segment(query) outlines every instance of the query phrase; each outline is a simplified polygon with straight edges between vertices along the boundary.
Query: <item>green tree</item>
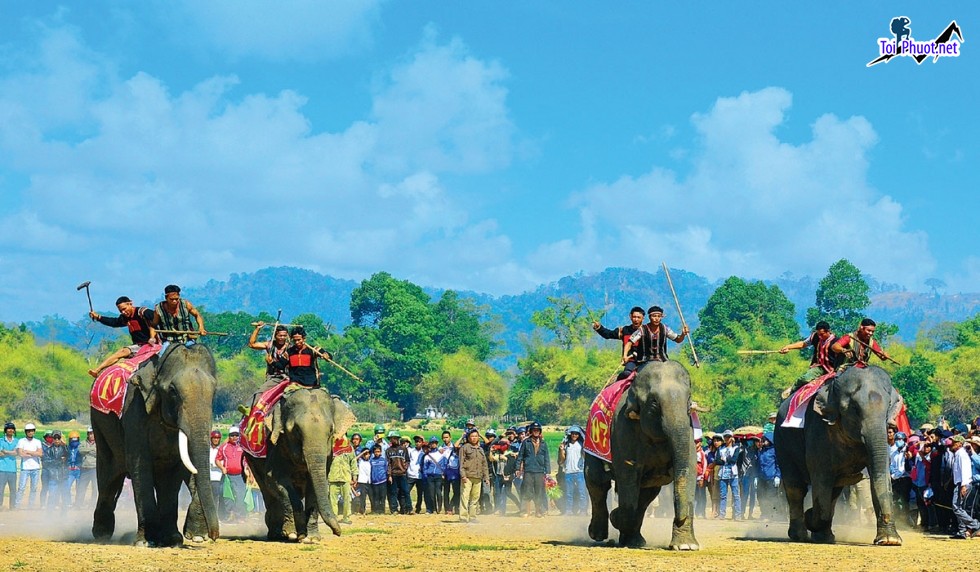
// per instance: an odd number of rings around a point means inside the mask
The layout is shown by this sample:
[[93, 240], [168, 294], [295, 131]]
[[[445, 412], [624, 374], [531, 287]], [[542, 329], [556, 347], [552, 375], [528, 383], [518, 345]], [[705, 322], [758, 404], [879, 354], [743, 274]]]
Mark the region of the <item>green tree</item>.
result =
[[0, 325], [0, 342], [5, 350], [0, 357], [0, 417], [7, 419], [19, 418], [47, 422], [76, 418], [88, 409], [88, 398], [93, 379], [86, 373], [90, 366], [81, 353], [61, 344], [37, 345], [33, 335], [22, 328], [11, 330]]
[[[763, 336], [778, 340], [789, 340], [798, 336], [798, 326], [794, 320], [795, 307], [776, 284], [768, 287], [760, 281], [750, 283], [733, 276], [726, 280], [709, 298], [706, 304], [699, 312], [699, 326], [694, 335], [709, 361], [726, 340], [731, 341], [746, 331], [750, 337]], [[759, 343], [750, 339], [748, 343], [754, 346]]]
[[840, 335], [854, 330], [864, 316], [864, 312], [870, 303], [868, 284], [861, 275], [860, 270], [846, 259], [841, 259], [830, 267], [827, 274], [819, 283], [816, 293], [816, 305], [808, 309], [806, 315], [808, 327], [812, 328], [821, 320], [827, 321], [835, 334]]
[[567, 350], [554, 345], [540, 345], [529, 350], [528, 356], [518, 361], [521, 375], [511, 390], [508, 400], [509, 412], [518, 415], [522, 413], [543, 423], [584, 423], [591, 403], [597, 394], [619, 370], [619, 352], [615, 350], [605, 350], [577, 345]]
[[451, 414], [468, 416], [479, 415], [495, 416], [504, 413], [507, 397], [507, 386], [502, 376], [490, 366], [478, 359], [472, 349], [463, 349], [456, 353], [444, 356], [438, 368], [424, 375], [422, 380], [416, 389], [420, 403], [435, 406]]
[[446, 290], [431, 310], [437, 327], [434, 341], [442, 354], [454, 354], [464, 347], [474, 350], [477, 361], [485, 361], [492, 356], [497, 344], [494, 340], [495, 323], [480, 321], [487, 308], [478, 308], [472, 299], [459, 297], [458, 293], [452, 290]]
[[552, 333], [560, 347], [566, 350], [582, 343], [592, 335], [591, 320], [583, 312], [585, 304], [567, 296], [554, 297], [548, 296], [547, 300], [551, 305], [543, 309], [532, 313], [531, 323]]
[[933, 417], [939, 410], [938, 406], [942, 401], [942, 393], [932, 378], [936, 373], [936, 366], [926, 357], [918, 353], [913, 353], [910, 359], [909, 364], [898, 368], [892, 376], [892, 380], [896, 388], [905, 400], [908, 416], [914, 425]]
[[384, 392], [383, 396], [401, 406], [406, 419], [415, 415], [417, 404], [416, 386], [425, 374], [433, 370], [436, 365], [439, 354], [435, 344], [436, 324], [431, 312], [429, 296], [418, 286], [408, 281], [397, 280], [386, 273], [377, 273], [354, 290], [351, 297], [351, 311], [352, 323], [347, 332], [360, 346], [360, 360], [365, 376], [370, 376], [374, 383], [369, 385], [369, 390], [380, 389]]
[[209, 331], [228, 333], [228, 336], [205, 336], [202, 341], [211, 349], [215, 357], [230, 358], [246, 349], [248, 338], [254, 328], [251, 323], [258, 320], [268, 321], [274, 321], [274, 317], [266, 313], [254, 316], [242, 311], [232, 312], [211, 313], [204, 311], [202, 313], [207, 327]]

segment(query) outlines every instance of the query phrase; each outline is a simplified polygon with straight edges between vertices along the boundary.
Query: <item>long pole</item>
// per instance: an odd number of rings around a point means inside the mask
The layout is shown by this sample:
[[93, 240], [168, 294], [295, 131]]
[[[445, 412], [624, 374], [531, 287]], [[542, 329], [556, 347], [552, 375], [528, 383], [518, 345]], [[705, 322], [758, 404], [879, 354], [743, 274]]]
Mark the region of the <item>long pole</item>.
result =
[[[199, 331], [193, 330], [154, 330], [158, 333], [166, 334], [185, 335], [189, 335], [200, 336], [202, 335]], [[222, 336], [226, 336], [231, 335], [227, 332], [214, 332], [208, 331], [203, 335]]]
[[365, 383], [364, 380], [354, 374], [336, 362], [326, 355], [322, 353], [315, 347], [307, 343], [305, 347], [309, 347], [318, 357], [328, 362], [348, 375], [354, 379], [362, 383]]
[[[679, 316], [683, 327], [687, 329], [687, 325], [683, 315], [679, 301], [670, 276], [669, 269], [664, 261], [662, 265], [668, 284], [672, 293]], [[693, 359], [696, 367], [700, 368], [700, 363], [689, 331], [687, 338], [690, 344]]]

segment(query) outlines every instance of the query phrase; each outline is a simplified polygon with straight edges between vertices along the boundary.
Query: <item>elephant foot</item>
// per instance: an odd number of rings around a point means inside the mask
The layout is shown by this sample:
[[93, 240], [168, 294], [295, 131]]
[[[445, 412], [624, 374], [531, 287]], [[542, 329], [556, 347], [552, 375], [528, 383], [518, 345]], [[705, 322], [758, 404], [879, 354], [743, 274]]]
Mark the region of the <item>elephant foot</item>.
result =
[[317, 536], [308, 536], [301, 538], [300, 543], [305, 544], [314, 544], [319, 542], [321, 539], [318, 534]]
[[329, 520], [325, 520], [326, 525], [327, 525], [335, 536], [341, 536], [341, 528], [339, 523], [335, 517], [331, 517]]
[[638, 531], [636, 534], [628, 535], [622, 535], [620, 539], [620, 545], [627, 548], [642, 548], [646, 546], [646, 540]]
[[149, 542], [145, 539], [137, 539], [133, 544], [134, 547], [139, 548], [150, 548], [155, 547], [155, 544]]
[[801, 519], [791, 520], [788, 531], [788, 535], [791, 540], [798, 542], [809, 542], [809, 532]]
[[200, 535], [193, 535], [187, 538], [187, 540], [189, 540], [194, 543], [201, 543], [205, 542], [205, 537]]
[[594, 517], [590, 523], [588, 528], [588, 532], [591, 539], [600, 542], [605, 541], [608, 537], [608, 518], [602, 518], [601, 521], [598, 517]]
[[92, 534], [96, 541], [101, 542], [106, 542], [110, 541], [113, 535], [114, 531], [112, 527], [101, 526], [95, 523], [92, 528]]
[[692, 527], [686, 527], [682, 528], [675, 528], [672, 533], [672, 538], [669, 545], [669, 549], [683, 551], [692, 551], [699, 550], [700, 546], [693, 533], [693, 530], [688, 530]]
[[903, 542], [893, 523], [882, 525], [878, 525], [877, 534], [873, 544], [880, 546], [901, 546]]
[[812, 535], [812, 542], [822, 544], [831, 544], [835, 543], [835, 534], [829, 529], [825, 529], [827, 530], [814, 531]]
[[286, 539], [290, 541], [296, 541], [300, 538], [298, 534], [294, 532], [291, 532], [286, 535]]

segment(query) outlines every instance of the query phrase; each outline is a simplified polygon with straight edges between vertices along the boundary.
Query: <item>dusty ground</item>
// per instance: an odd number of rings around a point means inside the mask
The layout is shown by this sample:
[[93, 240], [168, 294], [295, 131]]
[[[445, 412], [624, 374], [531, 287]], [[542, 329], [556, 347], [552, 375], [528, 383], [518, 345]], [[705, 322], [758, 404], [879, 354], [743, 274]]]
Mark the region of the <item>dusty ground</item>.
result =
[[663, 549], [669, 539], [669, 519], [648, 517], [643, 532], [650, 546], [645, 550], [624, 549], [588, 540], [586, 518], [554, 516], [544, 518], [484, 517], [477, 524], [460, 524], [448, 516], [355, 516], [353, 525], [344, 527], [343, 537], [330, 537], [311, 545], [264, 542], [265, 529], [257, 519], [246, 524], [222, 526], [222, 538], [216, 542], [171, 549], [141, 549], [130, 546], [135, 525], [133, 514], [120, 514], [116, 530], [127, 530], [111, 546], [91, 543], [89, 515], [77, 513], [42, 520], [39, 511], [0, 512], [0, 571], [136, 571], [323, 570], [339, 571], [406, 570], [437, 572], [495, 570], [539, 571], [544, 570], [634, 570], [645, 569], [733, 571], [742, 570], [962, 570], [972, 558], [966, 550], [980, 546], [980, 540], [958, 541], [903, 530], [904, 547], [870, 547], [874, 532], [870, 527], [836, 526], [838, 544], [831, 546], [795, 544], [785, 539], [786, 523], [696, 521], [696, 532], [703, 549], [695, 553], [676, 553]]

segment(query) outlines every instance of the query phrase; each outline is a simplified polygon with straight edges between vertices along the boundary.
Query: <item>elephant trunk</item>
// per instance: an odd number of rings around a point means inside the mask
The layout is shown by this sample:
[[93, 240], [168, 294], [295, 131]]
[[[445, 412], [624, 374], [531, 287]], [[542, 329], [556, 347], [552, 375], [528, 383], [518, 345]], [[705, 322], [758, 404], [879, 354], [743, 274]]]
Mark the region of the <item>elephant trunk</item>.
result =
[[868, 472], [871, 482], [873, 504], [879, 519], [888, 522], [892, 521], [893, 515], [893, 501], [891, 491], [890, 463], [889, 448], [884, 436], [884, 431], [879, 427], [867, 428], [868, 433], [864, 434], [864, 441], [868, 451]]
[[[341, 532], [340, 526], [332, 509], [330, 499], [328, 477], [329, 464], [332, 459], [332, 449], [329, 443], [325, 446], [319, 446], [309, 443], [304, 443], [304, 455], [309, 473], [319, 515], [335, 535], [340, 536]], [[317, 518], [317, 514], [310, 514], [311, 518]], [[344, 501], [350, 502], [348, 498]]]
[[203, 515], [208, 537], [215, 541], [219, 535], [219, 524], [217, 506], [217, 502], [212, 493], [210, 478], [210, 450], [209, 435], [211, 427], [210, 408], [211, 400], [207, 400], [205, 409], [208, 415], [202, 415], [195, 412], [180, 416], [178, 423], [178, 445], [180, 458], [183, 464], [191, 474], [190, 478], [193, 482]]

